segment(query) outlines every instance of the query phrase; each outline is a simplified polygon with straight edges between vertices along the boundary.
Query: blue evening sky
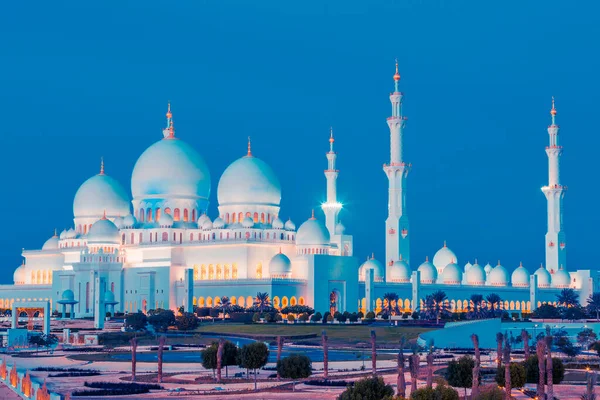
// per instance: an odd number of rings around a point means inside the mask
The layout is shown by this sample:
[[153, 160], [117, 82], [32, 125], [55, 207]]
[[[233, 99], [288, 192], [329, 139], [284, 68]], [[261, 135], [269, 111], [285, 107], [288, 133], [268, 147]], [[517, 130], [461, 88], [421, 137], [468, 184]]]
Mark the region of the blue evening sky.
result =
[[511, 271], [522, 261], [531, 272], [543, 261], [547, 203], [540, 189], [547, 181], [547, 132], [551, 95], [556, 97], [564, 155], [562, 159], [562, 181], [569, 186], [564, 205], [569, 269], [596, 267], [587, 256], [597, 246], [594, 227], [600, 226], [600, 217], [596, 211], [600, 190], [593, 178], [600, 141], [597, 132], [600, 84], [598, 3], [591, 1], [402, 1], [145, 1], [9, 2], [3, 4], [0, 28], [0, 114], [2, 118], [2, 153], [0, 171], [4, 199], [0, 254], [1, 282], [10, 283], [22, 248], [38, 249], [56, 228], [72, 227], [72, 199], [80, 183], [98, 171], [100, 156], [105, 156], [106, 170], [130, 191], [131, 171], [139, 154], [162, 136], [167, 101], [171, 99], [177, 135], [194, 146], [207, 161], [214, 181], [209, 216], [216, 216], [216, 184], [227, 165], [246, 153], [246, 136], [252, 136], [254, 153], [275, 168], [283, 187], [281, 218], [291, 217], [299, 226], [324, 199], [329, 125], [334, 127], [339, 168], [339, 192], [345, 207], [341, 219], [355, 238], [355, 255], [362, 260], [372, 252], [381, 260], [384, 253], [384, 223], [387, 212], [387, 182], [381, 165], [389, 160], [389, 133], [385, 118], [391, 113], [388, 95], [393, 87], [394, 57], [399, 59], [405, 114], [409, 117], [405, 137], [405, 158], [414, 165], [408, 181], [408, 203], [411, 226], [413, 269], [447, 240], [462, 264], [478, 258], [480, 263], [501, 261]]

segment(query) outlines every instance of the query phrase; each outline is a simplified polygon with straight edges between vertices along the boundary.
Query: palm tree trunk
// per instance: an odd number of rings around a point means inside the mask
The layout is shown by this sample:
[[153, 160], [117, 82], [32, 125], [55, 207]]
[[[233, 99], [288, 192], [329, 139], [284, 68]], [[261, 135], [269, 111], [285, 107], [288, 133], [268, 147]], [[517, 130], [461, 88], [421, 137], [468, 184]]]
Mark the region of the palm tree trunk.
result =
[[524, 356], [526, 361], [528, 359], [530, 355], [529, 340], [529, 336], [526, 330], [524, 328], [521, 333], [524, 349]]
[[479, 385], [480, 363], [480, 356], [479, 339], [476, 334], [472, 334], [471, 337], [474, 346], [475, 356], [475, 365], [472, 374], [473, 374], [472, 381], [472, 390], [471, 397], [474, 398], [479, 394]]
[[545, 399], [545, 365], [546, 367], [545, 358], [545, 344], [544, 340], [537, 340], [536, 351], [538, 359], [539, 376], [537, 388], [537, 395], [538, 399]]
[[254, 389], [256, 392], [257, 388], [257, 378], [256, 369], [254, 369]]
[[323, 357], [323, 376], [326, 381], [328, 378], [328, 338], [325, 330], [322, 330], [322, 335]]
[[377, 371], [376, 366], [376, 359], [377, 355], [376, 350], [376, 335], [375, 330], [371, 330], [371, 338], [372, 352], [371, 356], [372, 360], [372, 372], [375, 376]]
[[502, 337], [497, 337], [497, 368], [500, 369], [502, 364], [502, 353], [503, 355], [502, 346]]
[[551, 344], [552, 336], [545, 338], [548, 340], [547, 347], [546, 363], [546, 367], [547, 375], [546, 373], [547, 393], [547, 398], [550, 400], [554, 400], [553, 391], [553, 373], [552, 375], [553, 368], [553, 364], [551, 350]]
[[427, 363], [427, 378], [426, 383], [427, 387], [431, 388], [433, 383], [433, 353], [429, 352], [426, 357]]
[[222, 363], [224, 347], [225, 342], [223, 338], [220, 338], [218, 343], [217, 356], [217, 382], [221, 384], [222, 378], [221, 371], [222, 367]]
[[131, 344], [131, 349], [132, 353], [131, 362], [132, 363], [131, 368], [131, 372], [132, 382], [135, 382], [136, 378], [136, 358], [137, 342], [137, 338], [133, 337], [130, 342]]
[[397, 388], [397, 396], [403, 398], [405, 397], [406, 387], [404, 372], [404, 366], [405, 362], [402, 345], [399, 350], [398, 357], [397, 363], [398, 361], [398, 365]]
[[420, 358], [418, 354], [413, 354], [412, 357], [413, 363], [412, 361], [411, 378], [411, 394], [415, 392], [417, 389], [417, 380], [419, 372], [419, 370]]
[[511, 400], [511, 391], [512, 391], [510, 371], [510, 358], [511, 348], [507, 339], [504, 345], [504, 350], [505, 384], [505, 400]]
[[[277, 339], [277, 363], [278, 365], [281, 359], [282, 350], [283, 342], [283, 338], [280, 336], [278, 336]], [[277, 380], [280, 381], [281, 379], [279, 371], [279, 368], [277, 368]]]
[[166, 342], [166, 338], [164, 335], [159, 338], [158, 355], [157, 353], [158, 359], [158, 364], [157, 381], [158, 383], [162, 383], [163, 371], [163, 358], [164, 346]]

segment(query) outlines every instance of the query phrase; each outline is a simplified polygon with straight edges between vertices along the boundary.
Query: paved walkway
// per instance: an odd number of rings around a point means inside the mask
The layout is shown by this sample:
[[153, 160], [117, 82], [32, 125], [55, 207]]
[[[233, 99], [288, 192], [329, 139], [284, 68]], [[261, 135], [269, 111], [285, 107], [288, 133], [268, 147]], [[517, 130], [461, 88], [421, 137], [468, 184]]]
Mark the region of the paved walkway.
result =
[[22, 400], [20, 396], [18, 395], [11, 389], [2, 382], [0, 382], [0, 399], [5, 400]]

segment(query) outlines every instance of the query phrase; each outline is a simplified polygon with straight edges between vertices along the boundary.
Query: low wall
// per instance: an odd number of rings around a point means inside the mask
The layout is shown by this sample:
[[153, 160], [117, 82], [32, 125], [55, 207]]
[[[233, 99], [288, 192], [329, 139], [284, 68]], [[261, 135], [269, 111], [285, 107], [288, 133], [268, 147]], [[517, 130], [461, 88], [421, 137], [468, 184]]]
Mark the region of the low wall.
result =
[[45, 380], [41, 383], [36, 380], [31, 378], [29, 371], [22, 372], [19, 371], [15, 361], [11, 366], [7, 361], [5, 356], [4, 358], [0, 359], [0, 381], [1, 381], [18, 395], [25, 399], [46, 400], [64, 400], [65, 398], [58, 393], [50, 392], [47, 387]]

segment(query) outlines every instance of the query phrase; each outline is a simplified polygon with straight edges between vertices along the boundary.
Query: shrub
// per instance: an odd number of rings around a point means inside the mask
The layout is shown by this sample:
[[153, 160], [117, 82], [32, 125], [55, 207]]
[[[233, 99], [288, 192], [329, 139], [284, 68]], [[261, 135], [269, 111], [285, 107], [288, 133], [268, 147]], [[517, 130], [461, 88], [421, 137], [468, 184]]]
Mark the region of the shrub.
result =
[[308, 306], [304, 305], [295, 305], [293, 306], [288, 306], [281, 309], [281, 313], [284, 314], [288, 314], [290, 313], [295, 314], [299, 314], [306, 313], [310, 315], [314, 314], [314, 309]]
[[259, 312], [255, 312], [252, 317], [252, 321], [255, 322], [259, 322], [261, 317], [261, 314]]
[[149, 393], [150, 390], [155, 390], [162, 389], [162, 386], [155, 384], [147, 384], [116, 382], [85, 382], [83, 386], [91, 388], [99, 389], [101, 390], [84, 390], [76, 391], [71, 394], [74, 396], [120, 396], [136, 394], [142, 394]]
[[339, 387], [346, 387], [351, 386], [355, 383], [351, 381], [340, 380], [336, 381], [328, 380], [308, 380], [310, 381], [306, 381], [302, 382], [306, 385], [313, 386], [318, 386]]
[[323, 323], [327, 323], [329, 321], [328, 317], [330, 316], [330, 312], [325, 312], [323, 315], [322, 321]]
[[275, 322], [281, 322], [283, 319], [282, 315], [278, 313], [276, 313], [274, 318]]
[[339, 314], [337, 318], [338, 321], [342, 323], [346, 322], [347, 318], [347, 317], [344, 312], [344, 314]]
[[[526, 382], [526, 373], [525, 368], [522, 364], [518, 363], [510, 363], [510, 374], [511, 386], [514, 388], [520, 388], [524, 386]], [[495, 381], [501, 386], [505, 386], [505, 369], [506, 368], [502, 367], [497, 370]]]
[[147, 322], [153, 327], [155, 331], [160, 332], [164, 332], [171, 326], [175, 325], [175, 321], [176, 323], [174, 312], [171, 310], [164, 310], [160, 309], [151, 311], [155, 311], [147, 318]]
[[327, 322], [333, 322], [334, 318], [330, 313], [327, 317]]
[[419, 313], [416, 311], [415, 310], [412, 314], [412, 319], [414, 320], [418, 320], [419, 318]]
[[302, 313], [298, 318], [299, 321], [304, 322], [308, 321], [309, 317], [307, 313]]
[[[291, 355], [282, 359], [277, 362], [277, 370], [280, 376], [284, 378], [291, 379], [295, 380], [309, 377], [312, 373], [312, 367], [311, 360], [307, 356], [299, 354], [291, 354]], [[293, 385], [295, 386], [295, 382]]]
[[412, 393], [410, 399], [413, 400], [430, 400], [434, 399], [447, 400], [459, 400], [459, 396], [457, 391], [451, 387], [447, 386], [443, 384], [438, 384], [435, 389], [426, 387], [419, 389]]
[[294, 322], [296, 318], [295, 317], [293, 314], [288, 314], [287, 316], [287, 320], [290, 322]]
[[197, 328], [199, 324], [198, 320], [195, 314], [185, 312], [180, 316], [176, 317], [176, 324], [177, 329], [182, 331], [193, 330]]
[[394, 389], [389, 385], [385, 384], [382, 377], [369, 377], [356, 381], [353, 386], [349, 387], [339, 395], [338, 400], [353, 400], [357, 399], [368, 400], [377, 400], [394, 397]]
[[128, 314], [125, 320], [125, 327], [131, 330], [137, 331], [145, 329], [147, 322], [147, 318], [145, 314], [140, 312], [136, 313]]
[[247, 323], [251, 323], [253, 320], [253, 314], [243, 312], [241, 313], [233, 313], [229, 314], [230, 318], [230, 321], [234, 322]]
[[536, 318], [547, 319], [560, 318], [560, 314], [558, 310], [555, 306], [548, 304], [542, 304], [541, 306], [536, 309], [533, 313], [533, 317]]
[[368, 311], [365, 317], [365, 319], [370, 320], [376, 319], [375, 318], [375, 313], [373, 311], [369, 311], [369, 313]]
[[209, 311], [209, 316], [213, 318], [218, 318], [222, 311], [220, 308], [210, 308]]
[[362, 318], [360, 319], [364, 318], [364, 313], [361, 311], [360, 310], [357, 314], [358, 318]]
[[358, 317], [357, 313], [354, 313], [350, 314], [348, 318], [350, 322], [356, 322], [358, 321]]
[[208, 307], [197, 307], [195, 310], [196, 315], [199, 317], [208, 317], [210, 312], [210, 308]]
[[494, 384], [484, 386], [480, 387], [480, 392], [478, 396], [473, 400], [504, 400], [504, 391]]
[[342, 314], [338, 311], [337, 311], [333, 314], [333, 318], [338, 321], [340, 321], [340, 319], [342, 316]]
[[[538, 361], [537, 355], [531, 355], [527, 360], [523, 362], [526, 374], [526, 383], [537, 383], [539, 378], [539, 374]], [[563, 363], [561, 359], [552, 357], [553, 367], [552, 369], [553, 381], [554, 384], [560, 384], [564, 378], [565, 368]]]

